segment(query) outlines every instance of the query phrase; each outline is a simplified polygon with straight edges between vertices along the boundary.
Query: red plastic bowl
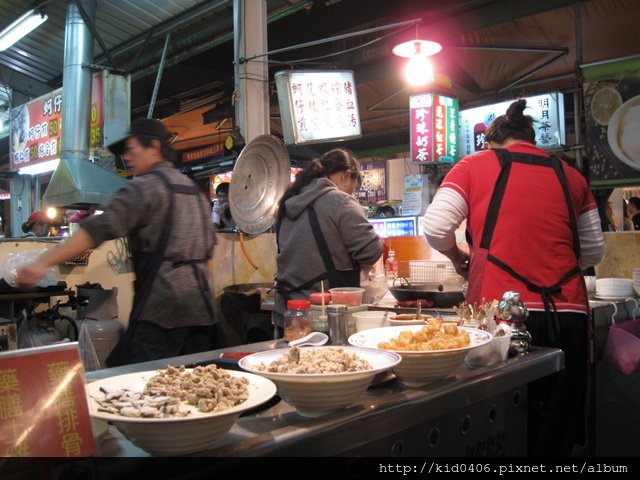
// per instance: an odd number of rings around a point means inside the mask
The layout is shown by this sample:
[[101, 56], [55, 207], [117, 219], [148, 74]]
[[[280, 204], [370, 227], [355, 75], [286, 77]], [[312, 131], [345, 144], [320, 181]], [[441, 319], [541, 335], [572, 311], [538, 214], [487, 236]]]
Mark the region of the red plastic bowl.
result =
[[[310, 294], [310, 300], [312, 304], [317, 305], [322, 305], [322, 292], [315, 292]], [[331, 301], [331, 295], [329, 292], [325, 292], [324, 295], [324, 299], [325, 305], [328, 305]]]

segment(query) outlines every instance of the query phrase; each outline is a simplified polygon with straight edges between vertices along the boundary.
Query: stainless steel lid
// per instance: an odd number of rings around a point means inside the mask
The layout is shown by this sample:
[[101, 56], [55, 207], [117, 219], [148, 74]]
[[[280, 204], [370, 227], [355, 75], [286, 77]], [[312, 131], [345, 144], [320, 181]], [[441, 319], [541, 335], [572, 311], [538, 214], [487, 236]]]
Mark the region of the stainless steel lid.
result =
[[238, 157], [233, 171], [233, 175], [229, 190], [229, 202], [232, 216], [235, 223], [241, 231], [250, 234], [257, 234], [265, 232], [273, 225], [279, 201], [290, 183], [290, 159], [284, 143], [276, 137], [271, 135], [260, 135], [247, 144]]

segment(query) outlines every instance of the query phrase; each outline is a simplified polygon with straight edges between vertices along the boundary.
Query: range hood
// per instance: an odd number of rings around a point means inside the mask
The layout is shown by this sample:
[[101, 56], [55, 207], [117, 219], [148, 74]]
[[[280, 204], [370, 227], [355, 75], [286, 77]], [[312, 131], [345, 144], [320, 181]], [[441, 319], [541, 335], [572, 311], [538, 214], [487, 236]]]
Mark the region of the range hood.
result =
[[46, 206], [73, 209], [91, 210], [107, 202], [120, 187], [126, 183], [126, 179], [104, 168], [85, 160], [71, 158], [61, 160], [43, 196], [43, 202]]

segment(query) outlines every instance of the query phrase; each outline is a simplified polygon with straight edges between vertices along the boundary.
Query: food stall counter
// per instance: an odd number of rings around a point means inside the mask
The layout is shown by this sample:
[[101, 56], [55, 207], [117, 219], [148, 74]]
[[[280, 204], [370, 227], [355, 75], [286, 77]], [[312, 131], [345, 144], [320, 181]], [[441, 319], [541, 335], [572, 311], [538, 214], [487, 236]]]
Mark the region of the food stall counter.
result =
[[[265, 404], [242, 415], [224, 438], [211, 450], [197, 455], [219, 457], [280, 456], [525, 456], [526, 452], [527, 384], [562, 369], [564, 358], [561, 350], [533, 347], [528, 354], [512, 358], [501, 364], [474, 369], [462, 364], [451, 377], [417, 388], [406, 388], [391, 372], [377, 377], [361, 398], [351, 406], [317, 418], [309, 418], [299, 415], [293, 407], [276, 395]], [[183, 365], [205, 364], [215, 362], [221, 367], [238, 368], [234, 360], [219, 360], [221, 353], [262, 351], [284, 347], [282, 339], [240, 346], [86, 373], [87, 382], [117, 375]], [[111, 425], [96, 441], [99, 455], [109, 457], [135, 457], [149, 455], [131, 443]]]

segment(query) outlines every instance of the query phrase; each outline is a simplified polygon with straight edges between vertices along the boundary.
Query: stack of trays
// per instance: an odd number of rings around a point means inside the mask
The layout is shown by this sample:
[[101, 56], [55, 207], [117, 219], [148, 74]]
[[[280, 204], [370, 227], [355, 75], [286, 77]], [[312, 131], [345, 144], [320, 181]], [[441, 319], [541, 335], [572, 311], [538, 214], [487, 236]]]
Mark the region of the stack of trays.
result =
[[[634, 285], [633, 280], [621, 278], [605, 278], [596, 280], [596, 298], [603, 300], [609, 300], [613, 301], [626, 299], [634, 296]], [[638, 280], [640, 283], [640, 269], [638, 273], [639, 278]]]

